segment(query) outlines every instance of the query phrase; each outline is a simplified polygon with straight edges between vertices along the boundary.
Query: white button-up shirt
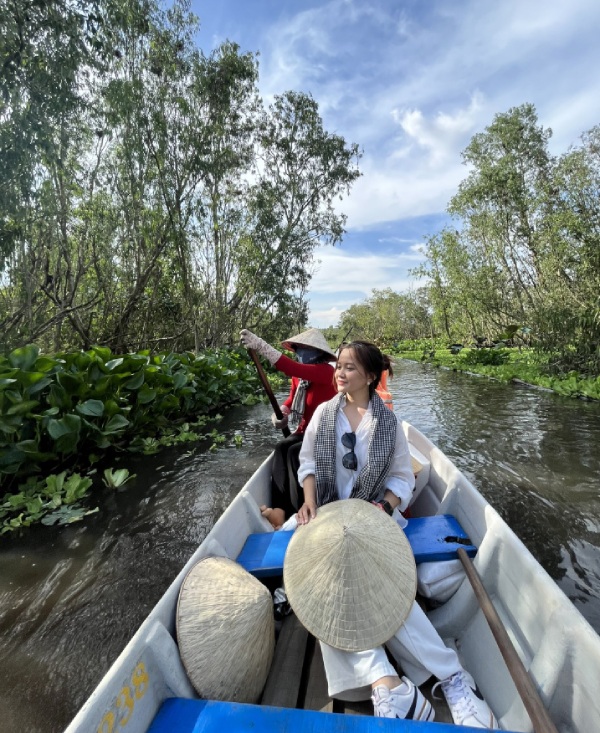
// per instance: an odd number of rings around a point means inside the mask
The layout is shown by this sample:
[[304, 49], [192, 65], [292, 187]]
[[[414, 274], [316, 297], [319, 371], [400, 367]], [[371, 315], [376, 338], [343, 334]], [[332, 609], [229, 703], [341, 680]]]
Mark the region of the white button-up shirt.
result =
[[[345, 468], [342, 463], [342, 458], [350, 450], [341, 444], [342, 434], [353, 431], [343, 409], [346, 398], [342, 398], [336, 421], [336, 488], [340, 499], [349, 498], [356, 478], [367, 462], [369, 435], [373, 418], [371, 402], [355, 432], [356, 438], [355, 452], [358, 466], [356, 471]], [[402, 512], [408, 507], [413, 491], [415, 483], [408, 444], [400, 420], [396, 417], [398, 422], [394, 455], [385, 486], [401, 500], [399, 508]], [[301, 486], [306, 477], [315, 474], [314, 446], [318, 426], [326, 403], [322, 403], [317, 408], [305, 432], [300, 455], [300, 464], [298, 474], [298, 480]]]

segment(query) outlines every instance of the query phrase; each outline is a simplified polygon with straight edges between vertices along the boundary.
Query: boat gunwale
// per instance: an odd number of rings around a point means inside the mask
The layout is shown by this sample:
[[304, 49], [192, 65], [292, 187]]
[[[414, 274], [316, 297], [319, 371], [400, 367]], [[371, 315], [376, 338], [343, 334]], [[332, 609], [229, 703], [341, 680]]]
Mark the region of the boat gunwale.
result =
[[[542, 644], [549, 643], [543, 636], [558, 624], [564, 630], [562, 642], [574, 658], [577, 649], [600, 661], [600, 638], [589, 623], [495, 509], [475, 487], [453, 461], [414, 426], [404, 421], [402, 425], [409, 443], [427, 458], [430, 464], [428, 482], [415, 503], [425, 514], [458, 513], [457, 518], [478, 549], [474, 562], [493, 598], [504, 603], [500, 588], [495, 587], [493, 575], [485, 571], [498, 563], [505, 543], [518, 560], [520, 572], [538, 592], [543, 591], [547, 614], [547, 627], [541, 628], [538, 635], [543, 638], [532, 641], [527, 635], [513, 633], [515, 644], [527, 661], [534, 660]], [[273, 530], [260, 515], [259, 505], [267, 501], [268, 483], [263, 480], [273, 459], [272, 453], [260, 465], [240, 490], [174, 579], [70, 723], [64, 733], [88, 733], [91, 716], [96, 716], [99, 706], [114, 694], [116, 684], [131, 667], [132, 655], [158, 621], [175, 639], [175, 615], [179, 590], [188, 572], [200, 558], [210, 554], [223, 554], [235, 560], [248, 533], [226, 531], [231, 517], [245, 515], [252, 532]], [[443, 638], [451, 637], [458, 624], [457, 619], [475, 618], [480, 611], [468, 583], [464, 581], [457, 592], [441, 606], [431, 611], [429, 616]], [[520, 630], [520, 622], [513, 610], [504, 606], [504, 615], [509, 627]], [[592, 694], [583, 689], [580, 693], [594, 705], [598, 705]], [[507, 714], [519, 717], [520, 713], [509, 710]], [[535, 595], [528, 590], [527, 597]]]

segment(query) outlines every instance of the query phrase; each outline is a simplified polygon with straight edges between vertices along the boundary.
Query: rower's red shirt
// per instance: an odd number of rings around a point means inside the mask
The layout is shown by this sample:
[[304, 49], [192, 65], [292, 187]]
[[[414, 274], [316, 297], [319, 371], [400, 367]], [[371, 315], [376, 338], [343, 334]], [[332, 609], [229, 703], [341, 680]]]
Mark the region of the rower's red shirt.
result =
[[303, 433], [318, 405], [334, 397], [337, 393], [337, 388], [334, 383], [334, 368], [331, 363], [309, 364], [303, 364], [283, 355], [275, 363], [275, 368], [290, 377], [292, 382], [290, 394], [282, 404], [291, 409], [292, 404], [299, 382], [303, 379], [310, 382], [306, 395], [305, 408], [303, 417], [295, 433]]

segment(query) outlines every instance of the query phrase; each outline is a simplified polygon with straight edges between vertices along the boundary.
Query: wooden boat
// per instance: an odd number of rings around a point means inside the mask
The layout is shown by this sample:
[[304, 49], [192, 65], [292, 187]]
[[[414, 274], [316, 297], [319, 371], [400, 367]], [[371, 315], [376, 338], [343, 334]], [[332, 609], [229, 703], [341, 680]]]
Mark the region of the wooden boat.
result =
[[[237, 559], [249, 536], [272, 531], [258, 508], [269, 500], [270, 457], [260, 466], [208, 534], [71, 723], [65, 733], [142, 733], [160, 731], [334, 730], [345, 731], [388, 730], [439, 733], [470, 729], [452, 725], [447, 709], [436, 707], [436, 723], [374, 719], [368, 703], [351, 705], [329, 700], [318, 646], [290, 615], [280, 632], [270, 676], [264, 689], [261, 706], [199, 701], [183, 667], [176, 642], [175, 619], [179, 590], [189, 570], [204, 556], [215, 555]], [[439, 449], [410, 424], [403, 423], [418, 480], [410, 513], [416, 518], [453, 515], [476, 548], [475, 566], [508, 635], [559, 732], [564, 733], [591, 733], [600, 729], [600, 638], [492, 507]], [[505, 731], [534, 731], [530, 717], [469, 582], [464, 578], [450, 598], [427, 612], [445, 642], [456, 646], [464, 666], [473, 676]], [[155, 722], [169, 713], [177, 713], [166, 725]]]

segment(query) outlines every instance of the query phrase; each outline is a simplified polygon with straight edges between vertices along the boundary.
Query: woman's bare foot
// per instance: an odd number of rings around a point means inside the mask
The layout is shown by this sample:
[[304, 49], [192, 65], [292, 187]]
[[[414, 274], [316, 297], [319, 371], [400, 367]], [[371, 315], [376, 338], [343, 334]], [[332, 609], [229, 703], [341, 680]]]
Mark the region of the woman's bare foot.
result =
[[282, 526], [285, 521], [285, 514], [284, 509], [267, 507], [266, 505], [262, 505], [260, 508], [262, 516], [266, 518], [270, 522], [274, 529], [278, 529]]

